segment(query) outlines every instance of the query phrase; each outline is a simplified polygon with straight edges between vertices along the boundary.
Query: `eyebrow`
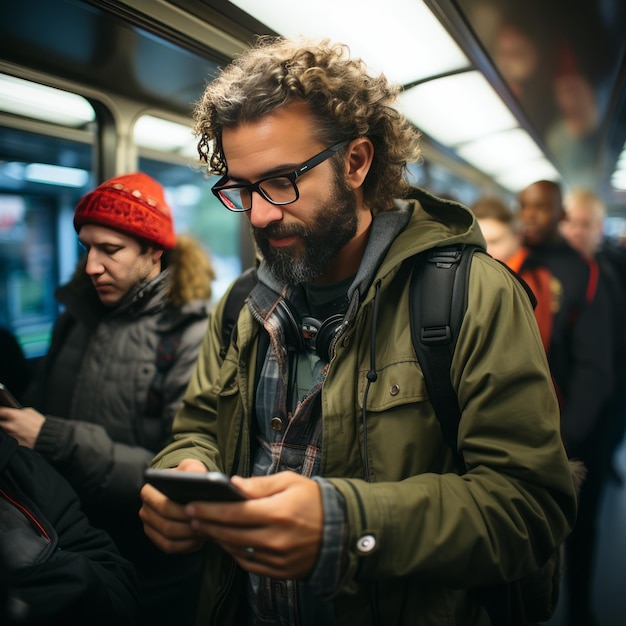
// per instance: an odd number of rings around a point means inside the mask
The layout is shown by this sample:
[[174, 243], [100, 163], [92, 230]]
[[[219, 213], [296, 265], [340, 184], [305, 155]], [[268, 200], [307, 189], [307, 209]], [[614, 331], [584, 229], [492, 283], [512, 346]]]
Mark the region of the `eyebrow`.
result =
[[122, 247], [126, 244], [119, 242], [114, 242], [109, 240], [105, 240], [101, 241], [100, 240], [91, 242], [88, 243], [79, 238], [79, 242], [84, 248], [91, 247], [96, 247], [109, 246]]
[[[262, 173], [256, 177], [256, 181], [275, 176], [278, 176], [294, 172], [303, 162], [299, 162], [297, 163], [291, 163], [278, 165]], [[252, 179], [231, 175], [227, 170], [227, 176], [231, 181], [241, 183], [250, 183]]]

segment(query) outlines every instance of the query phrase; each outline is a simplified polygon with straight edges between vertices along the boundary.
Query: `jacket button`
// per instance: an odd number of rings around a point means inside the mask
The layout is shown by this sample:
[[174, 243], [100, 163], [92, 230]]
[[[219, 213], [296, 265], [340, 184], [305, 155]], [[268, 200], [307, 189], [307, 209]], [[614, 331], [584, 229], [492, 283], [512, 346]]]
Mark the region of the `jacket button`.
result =
[[365, 535], [357, 541], [357, 550], [361, 553], [365, 554], [371, 552], [376, 546], [376, 538], [372, 535]]
[[400, 389], [399, 385], [397, 384], [395, 384], [391, 386], [389, 392], [391, 396], [395, 396], [399, 393]]
[[273, 417], [271, 421], [271, 428], [276, 431], [281, 431], [283, 426], [282, 421], [279, 417]]
[[344, 348], [348, 348], [350, 344], [350, 336], [345, 336], [342, 341], [342, 345]]

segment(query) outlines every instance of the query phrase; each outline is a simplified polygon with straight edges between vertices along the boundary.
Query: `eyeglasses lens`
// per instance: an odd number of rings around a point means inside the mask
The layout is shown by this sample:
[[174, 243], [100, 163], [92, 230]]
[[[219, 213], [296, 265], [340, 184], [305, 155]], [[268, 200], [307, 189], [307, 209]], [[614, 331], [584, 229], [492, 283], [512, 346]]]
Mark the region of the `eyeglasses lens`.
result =
[[259, 183], [259, 187], [266, 198], [273, 202], [280, 204], [285, 204], [293, 202], [297, 199], [297, 193], [293, 183], [288, 177], [275, 177], [263, 181]]
[[244, 187], [233, 187], [231, 188], [226, 188], [219, 191], [219, 195], [225, 205], [232, 210], [247, 210], [251, 205], [251, 194], [250, 190]]
[[[287, 204], [293, 202], [297, 199], [297, 191], [293, 182], [287, 177], [281, 176], [264, 180], [258, 183], [257, 187], [260, 192], [266, 199], [275, 204]], [[233, 185], [219, 190], [219, 196], [227, 208], [237, 211], [250, 210], [252, 203], [251, 195], [255, 186], [241, 186]]]

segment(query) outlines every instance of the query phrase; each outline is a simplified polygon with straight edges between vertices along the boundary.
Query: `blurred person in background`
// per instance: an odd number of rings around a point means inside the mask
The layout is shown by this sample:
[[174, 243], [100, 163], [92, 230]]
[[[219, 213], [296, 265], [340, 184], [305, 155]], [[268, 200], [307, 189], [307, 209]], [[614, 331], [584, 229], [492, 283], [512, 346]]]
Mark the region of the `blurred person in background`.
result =
[[114, 543], [104, 530], [93, 528], [81, 510], [78, 496], [65, 479], [38, 454], [22, 446], [0, 428], [0, 623], [4, 626], [62, 626], [75, 624], [131, 626], [135, 624], [137, 607], [135, 581], [132, 565], [120, 555]]
[[595, 548], [595, 522], [599, 502], [596, 484], [600, 477], [597, 465], [597, 446], [602, 437], [604, 408], [612, 393], [614, 376], [613, 336], [611, 306], [606, 285], [601, 278], [597, 263], [592, 259], [584, 257], [567, 242], [560, 232], [560, 225], [565, 216], [560, 185], [552, 181], [542, 180], [528, 186], [519, 193], [520, 220], [524, 245], [529, 248], [529, 254], [520, 269], [521, 273], [531, 264], [547, 267], [552, 274], [554, 294], [553, 328], [548, 353], [548, 359], [561, 404], [561, 432], [568, 455], [585, 463], [588, 474], [581, 490], [577, 523], [566, 543], [566, 575], [568, 589], [567, 625], [594, 625], [592, 601], [593, 559]]
[[481, 198], [470, 207], [477, 220], [486, 242], [487, 252], [519, 274], [531, 288], [536, 298], [535, 314], [544, 348], [547, 352], [549, 346], [552, 329], [553, 302], [552, 275], [546, 267], [537, 264], [527, 263], [522, 271], [522, 266], [528, 258], [529, 249], [523, 245], [519, 222], [514, 214], [499, 197], [492, 196]]
[[145, 537], [138, 515], [143, 472], [154, 455], [170, 438], [173, 417], [179, 407], [206, 330], [214, 271], [206, 254], [193, 238], [175, 235], [173, 219], [161, 184], [141, 172], [110, 179], [82, 198], [75, 209], [74, 225], [86, 254], [70, 282], [57, 290], [57, 299], [66, 308], [55, 325], [51, 346], [26, 400], [33, 408], [0, 410], [1, 426], [22, 444], [41, 453], [76, 489], [91, 523], [108, 531], [124, 555], [137, 569], [143, 624], [168, 626], [192, 624], [200, 574], [200, 558], [196, 555], [165, 556]]
[[572, 246], [587, 258], [595, 260], [598, 264], [600, 272], [607, 284], [613, 310], [615, 370], [615, 380], [614, 391], [605, 409], [605, 440], [598, 448], [598, 463], [602, 466], [601, 475], [610, 477], [621, 483], [623, 479], [618, 473], [613, 462], [615, 451], [623, 440], [626, 422], [626, 250], [604, 238], [604, 223], [606, 211], [603, 201], [593, 192], [584, 188], [577, 188], [567, 194], [564, 201], [567, 216], [561, 225], [562, 233]]

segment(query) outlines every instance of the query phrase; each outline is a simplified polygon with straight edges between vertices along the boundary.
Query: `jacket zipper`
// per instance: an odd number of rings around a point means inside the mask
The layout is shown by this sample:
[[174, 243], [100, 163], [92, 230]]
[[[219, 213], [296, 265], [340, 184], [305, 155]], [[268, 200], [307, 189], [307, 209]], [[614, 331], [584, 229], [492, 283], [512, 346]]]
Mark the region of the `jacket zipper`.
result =
[[7, 501], [21, 512], [39, 532], [49, 543], [51, 538], [43, 526], [32, 514], [27, 508], [9, 496], [4, 490], [0, 489], [0, 493]]

